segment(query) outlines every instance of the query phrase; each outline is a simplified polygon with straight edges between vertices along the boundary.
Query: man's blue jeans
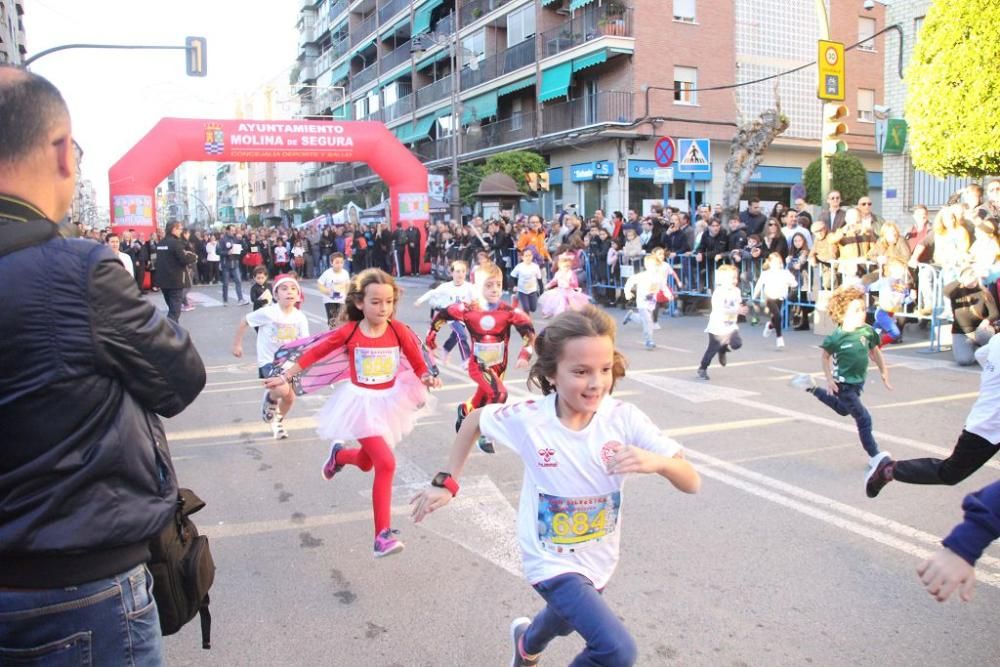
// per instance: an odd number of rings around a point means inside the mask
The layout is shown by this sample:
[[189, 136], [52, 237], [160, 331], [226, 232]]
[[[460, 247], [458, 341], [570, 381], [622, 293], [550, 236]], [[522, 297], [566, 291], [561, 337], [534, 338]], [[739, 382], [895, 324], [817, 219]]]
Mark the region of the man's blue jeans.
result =
[[35, 665], [123, 665], [139, 667], [158, 667], [163, 665], [162, 640], [157, 608], [152, 593], [152, 577], [145, 565], [140, 565], [118, 575], [72, 587], [35, 590], [0, 589], [0, 664]]
[[523, 648], [525, 653], [534, 654], [542, 651], [555, 636], [566, 636], [576, 631], [586, 640], [586, 648], [571, 662], [571, 667], [624, 667], [634, 665], [637, 659], [637, 646], [621, 620], [607, 605], [590, 580], [580, 574], [568, 573], [535, 584], [534, 588], [545, 600], [547, 605], [533, 620], [523, 637]]
[[228, 258], [224, 258], [221, 265], [222, 277], [223, 302], [228, 304], [229, 283], [230, 279], [234, 281], [236, 294], [238, 300], [243, 301], [242, 283], [240, 273], [239, 265], [230, 261]]
[[867, 454], [871, 457], [878, 455], [880, 450], [872, 431], [872, 420], [870, 414], [861, 401], [861, 394], [863, 390], [863, 384], [838, 383], [838, 392], [835, 396], [822, 388], [816, 388], [813, 392], [816, 398], [842, 416], [851, 416], [856, 422], [860, 441]]

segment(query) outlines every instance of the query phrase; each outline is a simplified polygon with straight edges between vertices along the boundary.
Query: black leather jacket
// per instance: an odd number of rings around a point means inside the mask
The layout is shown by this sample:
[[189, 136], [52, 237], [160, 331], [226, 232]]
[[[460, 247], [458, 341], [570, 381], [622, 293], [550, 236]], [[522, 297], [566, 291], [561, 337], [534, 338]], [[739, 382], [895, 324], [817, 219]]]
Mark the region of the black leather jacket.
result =
[[26, 203], [0, 195], [0, 282], [13, 287], [0, 302], [0, 419], [0, 587], [47, 588], [73, 585], [111, 576], [149, 559], [147, 543], [173, 515], [177, 487], [160, 416], [175, 416], [194, 400], [205, 384], [205, 367], [187, 332], [142, 298], [134, 282], [108, 247], [84, 239], [65, 239], [54, 235], [55, 225]]

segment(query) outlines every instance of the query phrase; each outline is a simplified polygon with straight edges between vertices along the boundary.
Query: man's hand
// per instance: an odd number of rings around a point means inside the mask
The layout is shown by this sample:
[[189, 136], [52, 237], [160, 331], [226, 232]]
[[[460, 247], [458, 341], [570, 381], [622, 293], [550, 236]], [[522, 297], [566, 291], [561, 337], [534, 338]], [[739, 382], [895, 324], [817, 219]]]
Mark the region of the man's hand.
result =
[[959, 590], [959, 598], [968, 603], [973, 597], [975, 581], [975, 569], [962, 558], [947, 548], [943, 548], [919, 566], [917, 572], [927, 592], [940, 602], [944, 602], [955, 590]]

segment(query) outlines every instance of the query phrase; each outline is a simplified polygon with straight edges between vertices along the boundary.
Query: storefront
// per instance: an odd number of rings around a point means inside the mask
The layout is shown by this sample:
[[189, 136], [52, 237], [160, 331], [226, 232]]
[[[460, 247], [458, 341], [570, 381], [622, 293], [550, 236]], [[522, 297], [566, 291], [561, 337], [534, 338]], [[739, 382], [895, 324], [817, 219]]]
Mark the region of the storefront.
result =
[[542, 214], [544, 218], [550, 220], [558, 216], [563, 208], [563, 183], [564, 179], [562, 166], [548, 169], [550, 190], [547, 192], [543, 192], [541, 198]]
[[693, 190], [696, 207], [703, 201], [707, 186], [711, 179], [711, 173], [698, 173], [693, 175], [678, 173], [674, 166], [674, 179], [672, 183], [658, 184], [654, 182], [654, 176], [658, 167], [654, 160], [629, 160], [627, 172], [628, 178], [628, 208], [635, 210], [641, 214], [644, 210], [644, 203], [653, 200], [668, 204], [672, 202], [682, 208], [688, 208], [680, 203], [688, 201], [689, 195]]
[[794, 186], [803, 184], [803, 169], [799, 167], [785, 167], [760, 165], [753, 173], [748, 184], [744, 188], [741, 200], [747, 201], [753, 197], [767, 203], [780, 202], [787, 206], [791, 206], [795, 197], [793, 193]]
[[574, 194], [578, 212], [584, 217], [592, 215], [597, 208], [606, 209], [608, 196], [608, 182], [612, 175], [613, 165], [611, 161], [605, 160], [596, 161], [570, 165], [570, 181], [575, 184], [575, 193], [570, 194], [569, 199], [570, 204], [574, 201]]

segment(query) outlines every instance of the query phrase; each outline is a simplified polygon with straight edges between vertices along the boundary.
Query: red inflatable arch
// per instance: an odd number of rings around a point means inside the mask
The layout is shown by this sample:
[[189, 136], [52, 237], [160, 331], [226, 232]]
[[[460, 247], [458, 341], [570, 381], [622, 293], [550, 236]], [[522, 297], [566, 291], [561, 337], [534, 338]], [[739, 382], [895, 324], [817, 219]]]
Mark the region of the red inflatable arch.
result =
[[427, 169], [382, 123], [365, 121], [253, 120], [221, 120], [164, 118], [109, 170], [111, 226], [116, 233], [131, 228], [146, 236], [157, 228], [154, 189], [180, 164], [186, 161], [251, 162], [366, 162], [389, 186], [392, 230], [402, 224], [416, 225], [421, 233], [421, 252], [424, 246], [428, 217]]

